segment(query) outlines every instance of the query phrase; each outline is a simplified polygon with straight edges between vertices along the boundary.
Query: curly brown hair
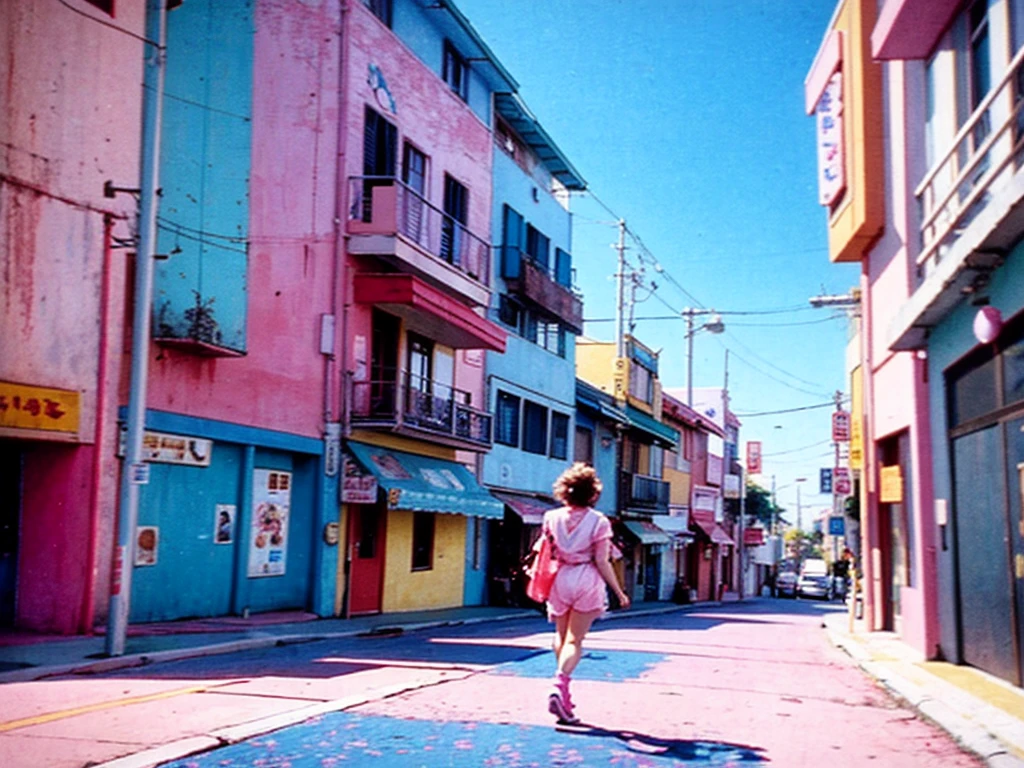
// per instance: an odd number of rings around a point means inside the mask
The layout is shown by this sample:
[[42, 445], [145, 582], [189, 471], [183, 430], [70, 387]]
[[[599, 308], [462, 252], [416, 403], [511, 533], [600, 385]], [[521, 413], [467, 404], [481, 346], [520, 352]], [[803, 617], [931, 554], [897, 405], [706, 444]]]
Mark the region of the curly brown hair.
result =
[[603, 489], [603, 485], [594, 468], [581, 462], [576, 462], [562, 473], [554, 484], [553, 489], [555, 498], [564, 504], [576, 507], [589, 507], [596, 503], [600, 496]]

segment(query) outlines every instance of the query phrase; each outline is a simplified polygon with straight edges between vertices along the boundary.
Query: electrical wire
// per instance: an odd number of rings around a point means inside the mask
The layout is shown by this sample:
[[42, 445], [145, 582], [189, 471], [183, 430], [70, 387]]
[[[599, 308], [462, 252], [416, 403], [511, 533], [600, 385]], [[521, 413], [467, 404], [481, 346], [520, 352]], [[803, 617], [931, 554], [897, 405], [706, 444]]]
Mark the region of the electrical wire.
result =
[[96, 23], [114, 30], [161, 50], [165, 49], [158, 42], [137, 34], [129, 30], [85, 12], [71, 5], [65, 0], [57, 0], [61, 5], [79, 15]]
[[818, 396], [824, 396], [821, 391], [813, 391], [796, 386], [765, 371], [744, 358], [723, 344], [726, 349], [730, 351], [731, 357], [738, 360], [762, 375], [786, 387], [803, 394]]
[[801, 451], [806, 450], [830, 443], [832, 439], [826, 439], [815, 443], [797, 448], [769, 453], [763, 453], [762, 456], [764, 458], [800, 452]]
[[[794, 408], [769, 411], [746, 413], [739, 413], [733, 414], [739, 418], [748, 418], [791, 413], [836, 406], [834, 401], [830, 401], [824, 403]], [[843, 403], [849, 403], [849, 396], [844, 396], [841, 401]]]

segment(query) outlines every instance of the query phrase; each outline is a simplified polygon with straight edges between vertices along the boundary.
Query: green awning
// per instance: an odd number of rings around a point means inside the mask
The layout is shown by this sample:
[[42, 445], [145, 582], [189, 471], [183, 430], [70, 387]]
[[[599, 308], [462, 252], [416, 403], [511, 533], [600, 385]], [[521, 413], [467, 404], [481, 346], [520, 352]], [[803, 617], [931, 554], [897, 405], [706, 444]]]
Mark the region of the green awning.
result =
[[678, 431], [656, 420], [651, 416], [632, 406], [627, 404], [626, 413], [630, 426], [646, 433], [663, 447], [673, 450], [677, 448], [680, 436]]
[[504, 515], [504, 505], [481, 487], [466, 467], [458, 463], [350, 441], [345, 446], [365, 468], [377, 478], [378, 484], [385, 494], [388, 509], [454, 514], [502, 520]]

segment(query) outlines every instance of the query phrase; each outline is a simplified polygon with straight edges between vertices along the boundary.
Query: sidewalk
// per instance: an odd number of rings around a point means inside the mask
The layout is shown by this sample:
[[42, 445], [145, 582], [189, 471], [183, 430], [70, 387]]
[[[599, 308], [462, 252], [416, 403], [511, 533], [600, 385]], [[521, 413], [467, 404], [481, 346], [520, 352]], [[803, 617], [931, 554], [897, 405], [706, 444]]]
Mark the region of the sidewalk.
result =
[[[339, 637], [349, 637], [371, 633], [385, 633], [525, 618], [541, 618], [539, 610], [527, 608], [480, 606], [373, 615], [346, 619], [320, 619], [302, 612], [254, 615], [245, 619], [237, 617], [170, 622], [129, 627], [124, 656], [106, 657], [103, 635], [67, 637], [32, 635], [25, 633], [0, 634], [0, 683], [19, 682], [70, 674], [86, 674], [167, 661]], [[681, 610], [684, 606], [665, 602], [635, 604], [629, 611], [609, 613], [606, 619], [626, 618]]]
[[966, 748], [982, 757], [991, 768], [1024, 768], [1024, 690], [975, 668], [937, 661], [925, 661], [892, 632], [866, 632], [861, 620], [855, 621], [853, 633], [849, 632], [849, 616], [845, 613], [832, 613], [823, 618], [826, 631], [832, 643], [847, 652], [864, 671], [895, 696], [903, 700], [948, 732]]

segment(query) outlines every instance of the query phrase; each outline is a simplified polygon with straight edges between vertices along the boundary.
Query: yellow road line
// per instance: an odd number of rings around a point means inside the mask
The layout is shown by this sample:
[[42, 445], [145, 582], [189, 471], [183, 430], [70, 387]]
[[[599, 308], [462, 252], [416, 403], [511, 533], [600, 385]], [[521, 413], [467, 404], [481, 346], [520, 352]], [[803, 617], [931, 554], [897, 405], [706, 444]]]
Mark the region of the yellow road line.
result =
[[146, 695], [107, 701], [6, 722], [0, 724], [0, 733], [17, 729], [68, 718], [97, 711], [169, 698], [208, 690], [211, 686], [199, 686], [179, 689]]

